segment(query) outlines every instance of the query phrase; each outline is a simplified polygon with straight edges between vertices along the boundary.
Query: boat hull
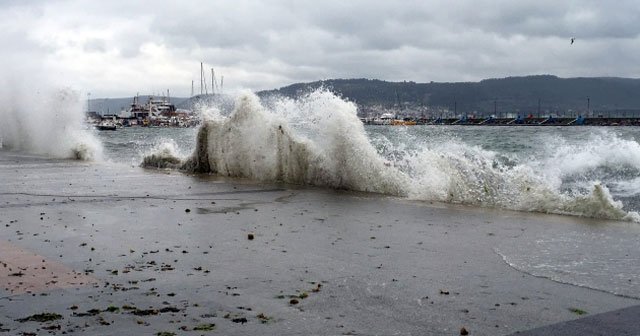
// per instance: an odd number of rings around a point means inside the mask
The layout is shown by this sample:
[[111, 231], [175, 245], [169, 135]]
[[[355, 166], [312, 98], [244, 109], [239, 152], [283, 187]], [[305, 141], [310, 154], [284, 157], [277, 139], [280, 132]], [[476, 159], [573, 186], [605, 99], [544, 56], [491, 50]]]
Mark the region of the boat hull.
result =
[[114, 125], [96, 125], [96, 129], [103, 131], [114, 131], [116, 130], [116, 126]]

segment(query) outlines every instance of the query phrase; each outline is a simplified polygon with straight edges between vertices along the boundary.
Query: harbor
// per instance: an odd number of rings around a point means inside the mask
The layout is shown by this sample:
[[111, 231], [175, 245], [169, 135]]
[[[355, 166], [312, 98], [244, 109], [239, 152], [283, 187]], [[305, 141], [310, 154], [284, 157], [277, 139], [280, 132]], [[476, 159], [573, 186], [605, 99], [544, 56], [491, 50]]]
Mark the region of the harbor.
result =
[[[112, 131], [124, 127], [170, 127], [185, 128], [194, 127], [200, 124], [200, 113], [199, 109], [214, 106], [220, 107], [221, 105], [228, 104], [229, 97], [222, 94], [224, 85], [224, 76], [221, 76], [219, 82], [216, 78], [214, 69], [211, 67], [211, 80], [210, 89], [207, 85], [208, 80], [205, 72], [203, 63], [200, 63], [200, 94], [196, 94], [193, 80], [191, 84], [191, 96], [187, 98], [174, 98], [179, 104], [172, 102], [169, 89], [163, 95], [150, 95], [142, 97], [138, 94], [132, 97], [132, 101], [128, 108], [122, 107], [119, 113], [111, 113], [110, 108], [102, 106], [92, 112], [91, 93], [87, 93], [87, 111], [85, 115], [85, 122], [99, 130], [107, 130]], [[110, 100], [122, 101], [122, 99], [103, 98], [99, 100], [104, 103]]]
[[148, 96], [147, 101], [143, 103], [138, 95], [134, 96], [131, 104], [128, 109], [123, 110], [116, 114], [107, 113], [103, 114], [95, 112], [89, 112], [91, 104], [87, 101], [87, 111], [85, 117], [87, 123], [99, 130], [115, 130], [121, 127], [193, 127], [197, 126], [199, 122], [199, 118], [190, 110], [178, 109], [171, 102], [167, 91], [167, 96]]

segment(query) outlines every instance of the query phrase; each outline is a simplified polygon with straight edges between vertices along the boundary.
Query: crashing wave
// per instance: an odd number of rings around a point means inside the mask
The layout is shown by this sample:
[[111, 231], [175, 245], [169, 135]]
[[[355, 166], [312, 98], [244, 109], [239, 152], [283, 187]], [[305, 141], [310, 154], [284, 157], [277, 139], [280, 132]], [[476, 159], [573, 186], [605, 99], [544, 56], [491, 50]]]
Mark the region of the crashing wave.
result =
[[66, 158], [82, 160], [99, 160], [102, 156], [102, 147], [99, 141], [89, 132], [83, 129], [83, 108], [77, 92], [69, 89], [61, 89], [41, 88], [35, 98], [32, 94], [32, 90], [28, 91], [13, 83], [6, 83], [8, 89], [0, 92], [0, 103], [3, 107], [0, 111], [0, 135], [3, 149], [21, 151], [61, 158]]
[[235, 109], [229, 117], [205, 120], [198, 134], [195, 152], [183, 165], [183, 169], [195, 172], [210, 172], [225, 176], [248, 178], [260, 181], [279, 181], [289, 183], [314, 185], [353, 190], [401, 195], [405, 194], [407, 178], [400, 171], [387, 165], [367, 139], [362, 124], [357, 117], [355, 105], [343, 101], [327, 92], [316, 92], [306, 101], [325, 111], [326, 115], [317, 115], [315, 121], [318, 127], [324, 130], [326, 137], [322, 143], [310, 140], [309, 134], [300, 134], [288, 123], [286, 119], [271, 113], [262, 106], [255, 95], [245, 94], [238, 99]]
[[[280, 182], [311, 185], [400, 196], [418, 200], [429, 200], [519, 210], [625, 220], [640, 221], [638, 214], [625, 211], [621, 203], [614, 200], [606, 186], [600, 183], [589, 182], [590, 190], [566, 192], [561, 190], [562, 180], [568, 175], [593, 168], [593, 164], [576, 165], [573, 161], [559, 160], [567, 156], [559, 153], [568, 146], [560, 146], [556, 160], [517, 163], [519, 159], [499, 158], [496, 153], [450, 139], [440, 144], [423, 143], [415, 148], [394, 148], [393, 144], [369, 137], [357, 116], [355, 105], [323, 89], [309, 93], [299, 100], [277, 99], [263, 105], [255, 94], [245, 93], [239, 97], [232, 112], [227, 117], [215, 109], [209, 110], [197, 135], [195, 151], [186, 159], [181, 161], [175, 152], [158, 150], [144, 159], [143, 167], [178, 168], [191, 172], [216, 174], [231, 177], [246, 178], [264, 182]], [[605, 151], [612, 157], [610, 147], [600, 144], [590, 151]], [[639, 147], [633, 142], [625, 142], [627, 148]], [[589, 151], [586, 147], [579, 155], [588, 155]]]

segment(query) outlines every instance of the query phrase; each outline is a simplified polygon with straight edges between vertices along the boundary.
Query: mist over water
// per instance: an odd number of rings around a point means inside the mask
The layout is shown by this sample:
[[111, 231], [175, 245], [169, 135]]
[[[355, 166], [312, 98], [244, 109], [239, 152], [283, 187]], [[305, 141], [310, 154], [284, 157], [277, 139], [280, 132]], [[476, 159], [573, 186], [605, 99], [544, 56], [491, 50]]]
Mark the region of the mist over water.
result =
[[246, 178], [264, 182], [282, 182], [378, 193], [420, 200], [446, 202], [507, 209], [623, 220], [638, 220], [640, 189], [633, 189], [633, 181], [640, 179], [640, 150], [634, 129], [620, 133], [615, 129], [577, 127], [571, 128], [505, 127], [459, 127], [425, 126], [410, 127], [364, 126], [356, 116], [356, 106], [324, 90], [316, 90], [298, 99], [274, 98], [262, 101], [249, 92], [239, 95], [232, 111], [222, 112], [213, 106], [206, 109], [205, 120], [197, 134], [192, 154], [187, 158], [178, 154], [172, 146], [165, 146], [145, 157], [143, 165], [149, 167], [172, 167], [194, 172], [213, 173], [223, 176]]
[[0, 99], [0, 142], [4, 150], [14, 150], [60, 158], [67, 158], [83, 160], [99, 160], [102, 156], [102, 147], [99, 141], [91, 132], [87, 131], [84, 122], [84, 108], [83, 103], [79, 98], [79, 93], [71, 89], [57, 88], [45, 85], [34, 86], [21, 82], [5, 79], [1, 86]]

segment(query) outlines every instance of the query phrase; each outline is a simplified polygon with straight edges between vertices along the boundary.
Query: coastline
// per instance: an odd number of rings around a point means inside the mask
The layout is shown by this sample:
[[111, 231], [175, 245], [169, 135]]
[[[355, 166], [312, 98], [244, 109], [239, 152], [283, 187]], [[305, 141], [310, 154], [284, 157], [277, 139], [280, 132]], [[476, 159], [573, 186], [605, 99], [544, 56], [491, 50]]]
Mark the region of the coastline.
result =
[[[484, 209], [454, 205], [414, 201], [378, 195], [283, 185], [269, 185], [161, 170], [157, 171], [111, 164], [50, 159], [0, 150], [0, 204], [3, 214], [0, 224], [0, 240], [97, 280], [73, 287], [58, 286], [56, 273], [40, 273], [48, 287], [25, 293], [12, 293], [4, 282], [0, 288], [1, 327], [15, 334], [51, 327], [53, 332], [73, 331], [85, 334], [120, 335], [124, 333], [149, 334], [165, 331], [178, 334], [214, 323], [216, 332], [227, 335], [368, 334], [439, 335], [458, 335], [463, 327], [472, 335], [504, 335], [583, 317], [572, 308], [585, 312], [587, 316], [640, 304], [639, 300], [528, 274], [508, 265], [497, 251], [533, 240], [551, 231], [555, 234], [594, 232], [606, 228], [638, 234], [637, 224], [601, 221], [580, 218]], [[59, 314], [63, 318], [45, 323], [15, 321], [44, 311]]]

